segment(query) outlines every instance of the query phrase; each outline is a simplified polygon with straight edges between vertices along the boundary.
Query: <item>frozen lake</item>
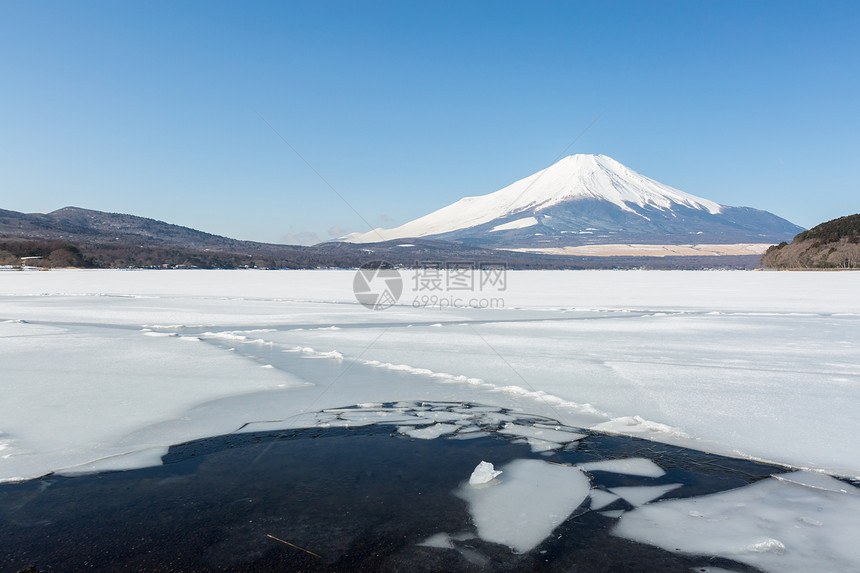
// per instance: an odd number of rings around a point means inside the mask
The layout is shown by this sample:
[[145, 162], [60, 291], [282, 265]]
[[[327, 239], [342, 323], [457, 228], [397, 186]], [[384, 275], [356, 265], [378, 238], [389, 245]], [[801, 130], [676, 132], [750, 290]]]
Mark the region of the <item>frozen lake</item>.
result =
[[[746, 573], [754, 571], [736, 558], [669, 550], [612, 534], [620, 520], [657, 499], [680, 502], [747, 486], [774, 473], [791, 476], [779, 468], [631, 438], [567, 429], [545, 418], [521, 415], [499, 408], [463, 403], [402, 403], [333, 409], [318, 414], [328, 427], [279, 431], [248, 431], [171, 446], [162, 466], [70, 477], [53, 476], [0, 487], [0, 548], [0, 572], [16, 572], [28, 564], [41, 570], [154, 571], [169, 563], [172, 570], [243, 571], [559, 571], [678, 572], [732, 570]], [[446, 419], [446, 439], [414, 438], [414, 424], [436, 417]], [[567, 443], [548, 454], [518, 436], [527, 432]], [[468, 479], [477, 459], [493, 459], [495, 468], [475, 488]], [[345, 428], [345, 421], [361, 423]]]
[[[804, 570], [812, 558], [800, 546], [829, 547], [833, 566], [842, 570], [860, 558], [849, 539], [860, 534], [857, 487], [829, 476], [860, 478], [860, 300], [860, 273], [569, 271], [506, 272], [504, 284], [465, 285], [444, 274], [439, 285], [404, 269], [397, 305], [375, 311], [355, 302], [353, 271], [68, 271], [0, 273], [0, 481], [20, 481], [54, 472], [67, 474], [158, 465], [172, 444], [239, 431], [265, 431], [332, 424], [320, 411], [349, 405], [417, 401], [468, 402], [551, 418], [571, 427], [634, 436], [723, 455], [778, 464], [800, 477], [737, 489], [739, 498], [708, 499], [707, 511], [687, 509], [680, 500], [646, 503], [620, 517], [615, 535], [701, 554], [721, 555], [771, 571]], [[748, 523], [752, 515], [730, 515], [735, 528], [724, 533], [708, 520], [740, 502], [750, 505], [757, 515], [772, 515], [771, 525]], [[445, 439], [457, 422], [441, 415], [425, 424], [412, 425], [413, 437]], [[514, 428], [536, 454], [556, 448], [558, 436]], [[659, 522], [662, 531], [699, 531], [693, 539], [643, 534]], [[529, 474], [529, 467], [514, 466], [507, 475]], [[361, 417], [336, 423], [359, 425], [371, 422]], [[794, 526], [810, 529], [809, 537], [797, 534]], [[515, 549], [520, 541], [498, 541]]]

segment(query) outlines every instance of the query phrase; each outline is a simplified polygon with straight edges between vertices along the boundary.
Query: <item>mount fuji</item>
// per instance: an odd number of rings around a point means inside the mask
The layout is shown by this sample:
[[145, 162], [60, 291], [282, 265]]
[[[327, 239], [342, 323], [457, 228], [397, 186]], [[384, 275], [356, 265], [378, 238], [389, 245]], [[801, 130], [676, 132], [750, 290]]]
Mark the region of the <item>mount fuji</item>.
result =
[[338, 239], [345, 242], [368, 243], [413, 238], [437, 239], [493, 248], [541, 249], [626, 243], [636, 243], [652, 245], [774, 243], [790, 239], [804, 229], [769, 212], [746, 207], [730, 207], [678, 190], [648, 178], [604, 155], [577, 154], [566, 157], [549, 167], [490, 194], [466, 198], [393, 229], [378, 228], [366, 233], [353, 233]]

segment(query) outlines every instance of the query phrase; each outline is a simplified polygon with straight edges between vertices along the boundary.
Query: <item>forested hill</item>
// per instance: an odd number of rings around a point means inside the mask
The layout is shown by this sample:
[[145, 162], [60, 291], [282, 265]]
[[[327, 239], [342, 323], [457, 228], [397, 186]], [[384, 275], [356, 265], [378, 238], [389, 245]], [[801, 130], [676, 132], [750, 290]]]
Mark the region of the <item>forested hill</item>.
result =
[[770, 248], [762, 258], [762, 266], [780, 269], [818, 268], [825, 269], [860, 269], [860, 213], [828, 221], [797, 235], [790, 244], [784, 242]]

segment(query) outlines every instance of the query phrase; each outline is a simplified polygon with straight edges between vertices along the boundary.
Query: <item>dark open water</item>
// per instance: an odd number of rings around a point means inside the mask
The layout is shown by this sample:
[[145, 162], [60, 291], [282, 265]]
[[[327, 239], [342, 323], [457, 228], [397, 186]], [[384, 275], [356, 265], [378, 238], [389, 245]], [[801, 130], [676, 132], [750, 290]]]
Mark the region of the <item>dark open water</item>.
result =
[[[202, 571], [247, 572], [290, 571], [471, 571], [686, 572], [717, 566], [744, 573], [758, 570], [737, 562], [670, 552], [611, 536], [615, 520], [588, 509], [589, 499], [532, 552], [520, 555], [505, 547], [475, 538], [456, 542], [454, 550], [416, 546], [435, 533], [474, 531], [465, 502], [452, 494], [481, 460], [491, 460], [497, 467], [517, 458], [534, 458], [566, 464], [626, 457], [649, 457], [668, 472], [658, 479], [599, 472], [591, 474], [595, 488], [684, 483], [663, 498], [696, 496], [739, 487], [780, 472], [782, 468], [718, 456], [643, 440], [591, 433], [574, 448], [545, 456], [532, 453], [529, 447], [497, 434], [470, 440], [416, 440], [399, 435], [391, 425], [350, 429], [315, 429], [220, 436], [173, 446], [160, 467], [73, 477], [50, 476], [24, 483], [0, 485], [0, 572], [37, 571], [47, 572], [92, 571]], [[602, 510], [631, 508], [622, 499]], [[269, 537], [278, 538], [310, 551], [313, 555]]]

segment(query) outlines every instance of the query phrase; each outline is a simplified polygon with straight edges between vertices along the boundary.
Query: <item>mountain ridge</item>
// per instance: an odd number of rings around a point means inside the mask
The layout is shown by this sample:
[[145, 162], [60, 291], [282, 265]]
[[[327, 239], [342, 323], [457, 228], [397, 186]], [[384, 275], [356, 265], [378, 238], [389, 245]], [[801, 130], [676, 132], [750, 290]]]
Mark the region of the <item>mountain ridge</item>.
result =
[[218, 249], [230, 249], [240, 245], [249, 246], [267, 244], [233, 239], [162, 221], [130, 214], [114, 213], [69, 206], [47, 213], [22, 213], [0, 209], [0, 237], [5, 235], [33, 239], [91, 241], [103, 242], [111, 234], [124, 240], [135, 239], [152, 246], [173, 246]]
[[746, 207], [731, 207], [678, 190], [642, 175], [605, 155], [578, 154], [566, 157], [546, 168], [492, 193], [464, 198], [393, 229], [378, 228], [366, 233], [352, 233], [337, 240], [359, 243], [419, 237], [457, 241], [494, 248], [557, 247], [624, 242], [671, 244], [694, 242], [703, 243], [757, 243], [779, 242], [804, 229], [770, 213]]
[[28, 266], [44, 267], [115, 268], [278, 268], [286, 269], [355, 268], [368, 262], [383, 261], [395, 266], [410, 267], [423, 262], [466, 261], [503, 264], [513, 269], [657, 268], [755, 268], [759, 257], [741, 256], [711, 257], [672, 257], [654, 258], [631, 256], [607, 258], [583, 256], [562, 256], [509, 252], [438, 240], [414, 239], [407, 244], [396, 240], [370, 245], [332, 242], [311, 246], [283, 245], [237, 240], [148, 218], [72, 207], [66, 207], [46, 214], [18, 212], [0, 209], [0, 267], [17, 268]]

